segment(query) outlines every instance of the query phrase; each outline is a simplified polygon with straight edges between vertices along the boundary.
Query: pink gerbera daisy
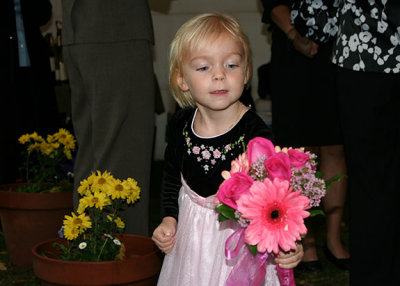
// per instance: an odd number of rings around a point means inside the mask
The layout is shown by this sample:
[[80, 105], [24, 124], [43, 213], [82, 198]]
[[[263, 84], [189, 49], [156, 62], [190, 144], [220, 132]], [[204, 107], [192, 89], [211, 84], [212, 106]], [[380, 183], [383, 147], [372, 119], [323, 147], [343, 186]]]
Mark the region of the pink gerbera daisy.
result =
[[304, 218], [309, 217], [309, 212], [305, 210], [309, 208], [310, 202], [308, 198], [302, 195], [300, 191], [294, 192], [289, 186], [289, 182], [285, 180], [281, 180], [277, 178], [272, 181], [268, 178], [261, 182], [255, 181], [250, 189], [250, 193], [242, 195], [237, 202], [238, 210], [241, 214], [241, 216], [250, 220], [250, 224], [245, 231], [245, 240], [248, 245], [257, 245], [257, 250], [262, 253], [266, 251], [269, 253], [273, 252], [277, 254], [281, 250], [288, 251], [291, 249], [296, 249], [295, 241], [301, 239], [300, 235], [306, 234], [307, 230], [304, 224]]

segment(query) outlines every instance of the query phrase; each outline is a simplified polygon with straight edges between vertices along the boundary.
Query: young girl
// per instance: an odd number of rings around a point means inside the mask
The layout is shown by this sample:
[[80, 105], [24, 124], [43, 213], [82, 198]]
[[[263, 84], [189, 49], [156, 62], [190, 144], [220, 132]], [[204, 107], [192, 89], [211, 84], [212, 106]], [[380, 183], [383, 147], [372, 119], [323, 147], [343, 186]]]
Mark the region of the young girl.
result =
[[[230, 170], [231, 161], [244, 152], [243, 145], [256, 136], [268, 137], [269, 133], [265, 124], [255, 113], [239, 101], [242, 93], [251, 76], [252, 64], [249, 43], [237, 21], [229, 16], [217, 14], [202, 14], [186, 22], [177, 32], [171, 45], [170, 58], [170, 80], [171, 92], [182, 109], [175, 114], [169, 124], [168, 144], [165, 154], [165, 163], [162, 205], [162, 223], [154, 230], [153, 239], [159, 248], [166, 254], [158, 285], [197, 285], [223, 286], [235, 262], [225, 259], [225, 242], [238, 226], [236, 222], [230, 221], [219, 223], [214, 204], [214, 196], [223, 180], [221, 174], [222, 170]], [[280, 253], [276, 259], [271, 255], [268, 261], [265, 285], [279, 285], [275, 263], [279, 263], [282, 268], [293, 268], [299, 263], [303, 254], [302, 246], [298, 246], [296, 252]]]

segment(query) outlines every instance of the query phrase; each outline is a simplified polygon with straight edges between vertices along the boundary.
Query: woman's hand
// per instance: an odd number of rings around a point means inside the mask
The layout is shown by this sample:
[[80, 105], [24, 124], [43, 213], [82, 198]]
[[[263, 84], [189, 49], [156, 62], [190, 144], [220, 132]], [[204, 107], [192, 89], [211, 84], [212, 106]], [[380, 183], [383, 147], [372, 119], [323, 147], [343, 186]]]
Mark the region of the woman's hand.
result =
[[172, 251], [175, 241], [175, 237], [177, 222], [175, 218], [171, 217], [164, 217], [160, 225], [154, 230], [153, 234], [152, 239], [161, 251], [165, 253], [168, 253]]
[[295, 49], [307, 57], [312, 58], [318, 51], [318, 44], [311, 40], [311, 39], [301, 36], [295, 28], [291, 28], [287, 33], [288, 38], [292, 43]]
[[304, 254], [303, 248], [302, 244], [297, 244], [297, 247], [295, 251], [285, 252], [280, 252], [275, 259], [275, 261], [280, 267], [284, 269], [288, 269], [295, 268], [301, 261]]

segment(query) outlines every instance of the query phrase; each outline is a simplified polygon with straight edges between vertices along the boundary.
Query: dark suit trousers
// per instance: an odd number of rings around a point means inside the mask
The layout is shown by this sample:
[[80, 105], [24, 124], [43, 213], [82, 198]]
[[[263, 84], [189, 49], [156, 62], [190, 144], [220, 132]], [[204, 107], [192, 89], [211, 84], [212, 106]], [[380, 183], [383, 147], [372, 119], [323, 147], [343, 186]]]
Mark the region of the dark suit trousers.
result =
[[344, 135], [344, 144], [347, 162], [349, 178], [350, 204], [350, 246], [352, 262], [350, 276], [351, 286], [364, 285], [400, 285], [400, 277], [397, 272], [400, 268], [399, 204], [400, 190], [400, 132], [400, 75], [365, 72], [356, 72], [339, 68], [337, 82], [340, 104], [341, 119]]
[[116, 178], [124, 179], [131, 177], [137, 180], [142, 191], [140, 199], [134, 206], [129, 206], [124, 214], [127, 233], [148, 235], [149, 199], [149, 187], [154, 124], [154, 75], [150, 42], [143, 40], [132, 40], [123, 42], [91, 44], [83, 44], [66, 46], [64, 50], [65, 62], [69, 76], [72, 95], [72, 120], [76, 137], [78, 142], [78, 150], [74, 170], [75, 187], [74, 202], [76, 208], [79, 199], [76, 191], [80, 181], [90, 175], [93, 170], [110, 171]]

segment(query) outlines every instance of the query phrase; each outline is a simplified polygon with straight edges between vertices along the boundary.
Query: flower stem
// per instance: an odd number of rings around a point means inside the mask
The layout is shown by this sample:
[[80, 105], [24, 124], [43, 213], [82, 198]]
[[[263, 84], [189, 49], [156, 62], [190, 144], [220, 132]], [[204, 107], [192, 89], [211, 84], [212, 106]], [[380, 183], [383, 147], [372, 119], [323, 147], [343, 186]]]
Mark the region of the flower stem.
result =
[[105, 247], [106, 244], [108, 240], [108, 238], [106, 238], [101, 248], [98, 256], [96, 261], [100, 261], [100, 259], [102, 252]]

